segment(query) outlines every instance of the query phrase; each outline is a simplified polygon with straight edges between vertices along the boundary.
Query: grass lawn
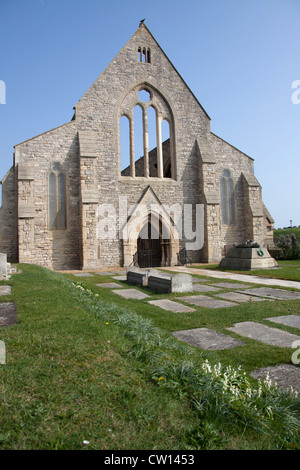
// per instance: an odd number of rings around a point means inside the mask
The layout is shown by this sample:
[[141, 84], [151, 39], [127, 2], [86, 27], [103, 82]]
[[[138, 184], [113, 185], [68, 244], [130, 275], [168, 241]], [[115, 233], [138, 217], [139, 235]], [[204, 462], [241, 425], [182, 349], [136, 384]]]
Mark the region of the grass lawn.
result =
[[[110, 276], [95, 275], [81, 280], [70, 274], [57, 274], [35, 266], [21, 265], [22, 273], [11, 277], [9, 283], [13, 288], [11, 296], [0, 297], [0, 302], [15, 301], [18, 313], [18, 322], [13, 326], [0, 329], [0, 340], [5, 341], [7, 362], [0, 366], [0, 449], [162, 449], [299, 449], [299, 399], [269, 388], [268, 384], [260, 385], [243, 373], [263, 366], [291, 362], [292, 349], [267, 346], [243, 337], [245, 345], [231, 350], [204, 352], [176, 340], [171, 333], [180, 329], [206, 327], [228, 334], [227, 328], [240, 321], [252, 320], [271, 325], [265, 318], [289, 313], [298, 315], [300, 301], [281, 301], [248, 303], [225, 309], [210, 310], [199, 308], [191, 314], [178, 314], [165, 311], [150, 305], [144, 300], [127, 300], [96, 284], [112, 281]], [[154, 299], [162, 296], [140, 288]], [[179, 294], [167, 294], [164, 298], [175, 299]], [[298, 334], [294, 328], [275, 326]]]
[[[218, 271], [231, 272], [250, 275], [270, 278], [287, 280], [300, 281], [300, 259], [296, 260], [281, 260], [277, 261], [279, 268], [267, 269], [246, 271], [238, 270], [221, 269], [216, 265], [206, 265], [205, 264], [205, 269], [218, 270]], [[203, 264], [199, 266], [194, 266], [192, 267], [202, 269], [204, 268]]]

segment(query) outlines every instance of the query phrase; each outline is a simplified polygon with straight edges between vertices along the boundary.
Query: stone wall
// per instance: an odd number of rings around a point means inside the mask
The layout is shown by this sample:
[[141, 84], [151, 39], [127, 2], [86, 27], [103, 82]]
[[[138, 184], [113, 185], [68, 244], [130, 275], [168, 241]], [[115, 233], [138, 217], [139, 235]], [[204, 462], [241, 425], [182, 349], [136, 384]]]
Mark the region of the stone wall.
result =
[[[204, 204], [204, 245], [202, 249], [192, 250], [187, 254], [193, 262], [207, 261], [218, 262], [222, 256], [227, 245], [250, 238], [265, 238], [260, 185], [252, 181], [254, 160], [210, 132], [210, 118], [155, 40], [145, 25], [142, 25], [75, 106], [75, 115], [71, 122], [17, 145], [15, 155], [15, 165], [6, 177], [3, 186], [3, 206], [0, 210], [0, 251], [7, 253], [11, 260], [38, 264], [56, 269], [96, 268], [104, 266], [123, 265], [125, 253], [131, 253], [128, 240], [120, 240], [118, 235], [124, 224], [124, 214], [119, 211], [119, 199], [125, 196], [128, 207], [142, 201], [150, 187], [155, 201], [169, 206], [177, 203], [183, 210], [184, 204], [193, 204], [194, 212], [188, 221], [195, 230], [195, 204]], [[149, 177], [129, 176], [127, 170], [121, 175], [120, 158], [119, 119], [125, 112], [131, 116], [130, 105], [135, 103], [140, 89], [149, 89], [158, 117], [157, 123], [166, 118], [170, 125], [170, 140], [164, 144], [165, 153], [172, 163], [169, 177], [159, 178], [153, 162], [158, 159], [159, 149], [148, 153], [148, 133], [143, 133], [145, 154], [150, 163]], [[54, 229], [49, 227], [49, 176], [55, 164], [59, 165], [66, 177], [67, 221], [65, 229]], [[229, 169], [234, 183], [235, 213], [235, 225], [223, 226], [220, 204], [220, 179], [224, 169]], [[184, 233], [181, 241], [170, 243], [172, 263], [180, 249], [184, 248], [187, 240]], [[151, 62], [140, 62], [138, 48], [150, 50]], [[99, 229], [107, 221], [106, 236], [99, 236]], [[116, 211], [108, 216], [105, 208], [109, 204]], [[137, 165], [145, 165], [145, 160], [141, 159]]]
[[16, 195], [17, 193], [15, 175], [15, 169], [13, 166], [2, 180], [2, 205], [0, 208], [0, 252], [5, 253], [9, 262], [16, 262], [18, 259], [18, 248], [17, 225], [17, 212]]

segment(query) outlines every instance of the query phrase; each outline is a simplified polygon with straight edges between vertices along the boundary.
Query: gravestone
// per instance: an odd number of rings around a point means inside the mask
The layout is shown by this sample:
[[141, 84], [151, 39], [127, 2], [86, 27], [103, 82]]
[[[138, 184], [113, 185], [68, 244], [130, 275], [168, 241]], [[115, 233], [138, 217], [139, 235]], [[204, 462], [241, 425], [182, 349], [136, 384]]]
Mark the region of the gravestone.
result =
[[0, 364], [6, 364], [6, 347], [4, 341], [0, 341]]
[[148, 303], [161, 308], [162, 309], [169, 311], [180, 313], [187, 313], [196, 311], [195, 309], [184, 305], [177, 302], [166, 299], [162, 299], [160, 300], [156, 300], [148, 301]]
[[186, 342], [191, 345], [198, 347], [205, 350], [217, 350], [230, 349], [238, 346], [242, 346], [246, 344], [236, 339], [207, 328], [197, 328], [195, 329], [186, 330], [178, 331], [173, 333], [178, 339]]
[[270, 301], [273, 299], [266, 299], [264, 298], [247, 295], [243, 293], [235, 292], [225, 292], [227, 293], [216, 294], [218, 298], [219, 297], [223, 299], [232, 301], [237, 302], [241, 302], [241, 303], [245, 302], [254, 301]]
[[7, 255], [2, 253], [0, 253], [0, 281], [1, 279], [5, 279], [8, 277], [7, 268]]
[[166, 273], [160, 271], [152, 268], [146, 269], [141, 269], [134, 267], [127, 270], [127, 279], [128, 283], [134, 284], [142, 286], [147, 287], [152, 290], [162, 293], [176, 293], [193, 292], [193, 279], [191, 275], [185, 274], [179, 274], [173, 275]]
[[277, 384], [278, 388], [285, 390], [289, 390], [291, 387], [300, 394], [300, 369], [298, 366], [290, 364], [282, 364], [280, 365], [267, 367], [252, 371], [250, 374], [253, 377], [257, 379], [264, 380], [268, 375], [272, 385]]
[[4, 327], [13, 325], [17, 320], [17, 314], [15, 304], [11, 302], [7, 303], [6, 302], [4, 303], [0, 303], [0, 327]]
[[295, 328], [300, 329], [300, 315], [287, 315], [283, 316], [273, 317], [267, 318], [267, 320], [277, 323], [281, 324]]
[[111, 291], [127, 299], [132, 299], [141, 300], [149, 297], [148, 295], [136, 289], [122, 289], [118, 290]]
[[214, 309], [219, 308], [223, 308], [236, 306], [239, 304], [231, 302], [210, 297], [203, 295], [193, 295], [195, 296], [191, 296], [181, 297], [180, 300], [190, 304], [205, 308], [210, 308]]
[[148, 278], [148, 285], [149, 289], [162, 293], [177, 293], [192, 292], [193, 290], [192, 276], [185, 274], [180, 274], [168, 276], [161, 276], [160, 273], [157, 275], [153, 275], [152, 272]]
[[10, 295], [12, 290], [11, 286], [10, 286], [4, 285], [6, 286], [0, 286], [0, 296], [9, 295]]
[[270, 327], [259, 323], [250, 321], [243, 322], [237, 323], [232, 327], [226, 329], [240, 335], [269, 345], [288, 348], [292, 348], [295, 341], [300, 341], [300, 336], [275, 328]]
[[123, 286], [114, 282], [109, 282], [111, 283], [102, 283], [96, 284], [97, 287], [106, 288], [123, 288]]
[[275, 300], [295, 300], [300, 299], [300, 292], [285, 290], [285, 289], [266, 287], [260, 287], [258, 288], [253, 288], [240, 292], [246, 295], [254, 296], [263, 297], [269, 298]]

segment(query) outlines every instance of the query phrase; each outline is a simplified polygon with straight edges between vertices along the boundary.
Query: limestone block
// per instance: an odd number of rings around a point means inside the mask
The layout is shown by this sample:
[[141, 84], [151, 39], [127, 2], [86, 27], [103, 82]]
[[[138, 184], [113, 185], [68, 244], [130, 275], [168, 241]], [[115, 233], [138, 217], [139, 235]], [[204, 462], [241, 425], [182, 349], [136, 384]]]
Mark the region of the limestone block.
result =
[[7, 255], [2, 253], [0, 253], [0, 279], [3, 278], [7, 278]]

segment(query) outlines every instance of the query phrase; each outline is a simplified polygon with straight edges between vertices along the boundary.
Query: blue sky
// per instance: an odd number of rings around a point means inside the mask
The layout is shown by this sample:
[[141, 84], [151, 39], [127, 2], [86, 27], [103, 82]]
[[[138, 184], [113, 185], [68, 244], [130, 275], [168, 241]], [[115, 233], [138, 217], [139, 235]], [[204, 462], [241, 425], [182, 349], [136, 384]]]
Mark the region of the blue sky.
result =
[[253, 158], [256, 176], [263, 187], [263, 199], [275, 220], [275, 227], [289, 226], [291, 219], [294, 225], [300, 225], [300, 104], [292, 103], [292, 94], [300, 99], [300, 92], [292, 88], [293, 81], [300, 80], [300, 0], [155, 0], [149, 1], [119, 0], [0, 0], [0, 80], [6, 84], [6, 104], [0, 104], [0, 180], [13, 164], [13, 145], [69, 121], [73, 114], [73, 107], [137, 29], [141, 18], [145, 18], [149, 29], [211, 118], [211, 130], [218, 135]]

